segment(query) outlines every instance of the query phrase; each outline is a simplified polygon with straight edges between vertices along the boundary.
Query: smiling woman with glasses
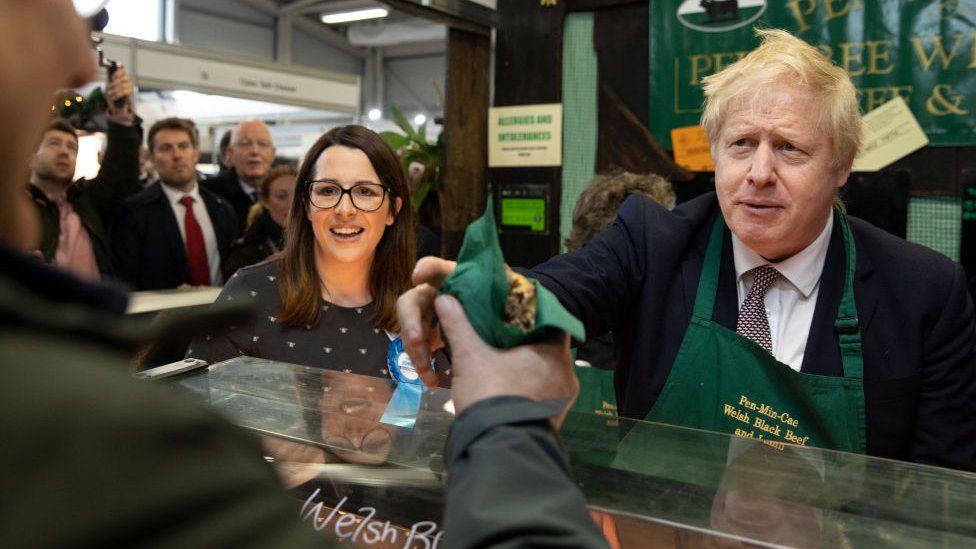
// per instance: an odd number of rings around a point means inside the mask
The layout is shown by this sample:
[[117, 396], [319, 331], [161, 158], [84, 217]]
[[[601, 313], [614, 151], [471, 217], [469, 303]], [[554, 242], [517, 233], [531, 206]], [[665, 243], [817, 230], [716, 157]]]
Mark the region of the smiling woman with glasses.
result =
[[386, 351], [392, 335], [399, 331], [394, 307], [398, 296], [410, 286], [410, 277], [415, 259], [413, 213], [409, 203], [409, 191], [398, 158], [379, 135], [361, 126], [345, 126], [328, 131], [309, 149], [298, 172], [282, 252], [263, 263], [242, 269], [229, 278], [219, 300], [255, 300], [261, 309], [253, 321], [226, 334], [193, 342], [188, 355], [213, 362], [242, 354], [360, 374], [390, 378], [386, 368]]

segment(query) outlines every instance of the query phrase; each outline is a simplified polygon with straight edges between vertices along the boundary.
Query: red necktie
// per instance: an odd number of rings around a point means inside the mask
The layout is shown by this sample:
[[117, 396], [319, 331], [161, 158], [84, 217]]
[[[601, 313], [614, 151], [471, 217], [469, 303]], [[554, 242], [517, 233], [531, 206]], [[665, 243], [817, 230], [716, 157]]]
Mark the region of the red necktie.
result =
[[190, 284], [195, 285], [202, 285], [209, 286], [211, 282], [210, 272], [205, 244], [202, 230], [193, 213], [193, 207], [194, 199], [189, 196], [184, 196], [179, 201], [186, 209], [184, 220], [187, 256], [190, 274]]

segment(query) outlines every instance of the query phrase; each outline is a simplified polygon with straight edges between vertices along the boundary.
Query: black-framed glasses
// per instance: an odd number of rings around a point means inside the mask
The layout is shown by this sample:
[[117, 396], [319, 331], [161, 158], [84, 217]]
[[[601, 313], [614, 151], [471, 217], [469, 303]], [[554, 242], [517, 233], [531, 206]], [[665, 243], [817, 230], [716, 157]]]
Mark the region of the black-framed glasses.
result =
[[371, 212], [380, 208], [384, 202], [386, 194], [391, 190], [384, 185], [376, 183], [359, 183], [347, 189], [332, 181], [308, 181], [308, 193], [311, 204], [317, 208], [326, 209], [337, 206], [345, 194], [349, 194], [353, 207], [365, 212]]

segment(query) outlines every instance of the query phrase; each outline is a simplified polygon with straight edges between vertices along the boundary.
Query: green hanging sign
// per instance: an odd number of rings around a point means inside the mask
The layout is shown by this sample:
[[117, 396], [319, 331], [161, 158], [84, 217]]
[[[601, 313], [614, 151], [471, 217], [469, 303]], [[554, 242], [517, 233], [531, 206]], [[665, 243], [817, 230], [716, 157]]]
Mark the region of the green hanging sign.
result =
[[904, 98], [934, 146], [976, 146], [976, 4], [970, 0], [907, 1], [899, 0], [787, 0], [779, 3], [763, 0], [655, 0], [650, 3], [650, 129], [664, 147], [670, 149], [670, 129], [698, 124], [703, 100], [701, 80], [744, 56], [757, 45], [754, 27], [783, 28], [820, 49], [837, 64], [847, 70], [859, 92], [862, 111], [866, 113], [900, 95]]

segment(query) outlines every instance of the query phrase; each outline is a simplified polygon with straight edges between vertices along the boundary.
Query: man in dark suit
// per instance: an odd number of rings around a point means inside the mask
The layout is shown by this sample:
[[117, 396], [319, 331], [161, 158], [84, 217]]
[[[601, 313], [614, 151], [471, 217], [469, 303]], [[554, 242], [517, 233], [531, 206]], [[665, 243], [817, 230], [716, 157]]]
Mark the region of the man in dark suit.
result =
[[248, 119], [241, 122], [232, 130], [229, 144], [226, 150], [226, 162], [231, 168], [203, 182], [204, 187], [227, 200], [233, 207], [238, 219], [237, 235], [244, 232], [248, 211], [257, 200], [260, 183], [270, 169], [276, 152], [269, 129], [264, 122], [254, 119]]
[[148, 132], [148, 146], [152, 160], [161, 180], [125, 201], [112, 228], [113, 255], [119, 276], [137, 290], [149, 290], [174, 288], [184, 284], [197, 285], [219, 285], [223, 282], [221, 267], [237, 230], [237, 219], [230, 203], [198, 185], [195, 167], [199, 158], [199, 144], [197, 130], [191, 120], [168, 118], [156, 122]]
[[[782, 31], [759, 31], [764, 44], [741, 60], [703, 81], [707, 104], [701, 121], [709, 136], [716, 169], [716, 191], [680, 205], [671, 212], [643, 197], [629, 197], [613, 225], [578, 251], [548, 260], [531, 272], [585, 323], [589, 338], [613, 331], [618, 359], [615, 382], [619, 411], [623, 416], [718, 431], [765, 440], [822, 447], [976, 471], [976, 325], [962, 267], [930, 250], [904, 241], [833, 209], [836, 189], [846, 182], [862, 139], [857, 94], [846, 73], [810, 45]], [[432, 289], [424, 284], [400, 300], [402, 334], [414, 364], [427, 364], [429, 333], [421, 319], [430, 318]], [[426, 258], [416, 266], [414, 281], [435, 285], [454, 268], [450, 262]]]

